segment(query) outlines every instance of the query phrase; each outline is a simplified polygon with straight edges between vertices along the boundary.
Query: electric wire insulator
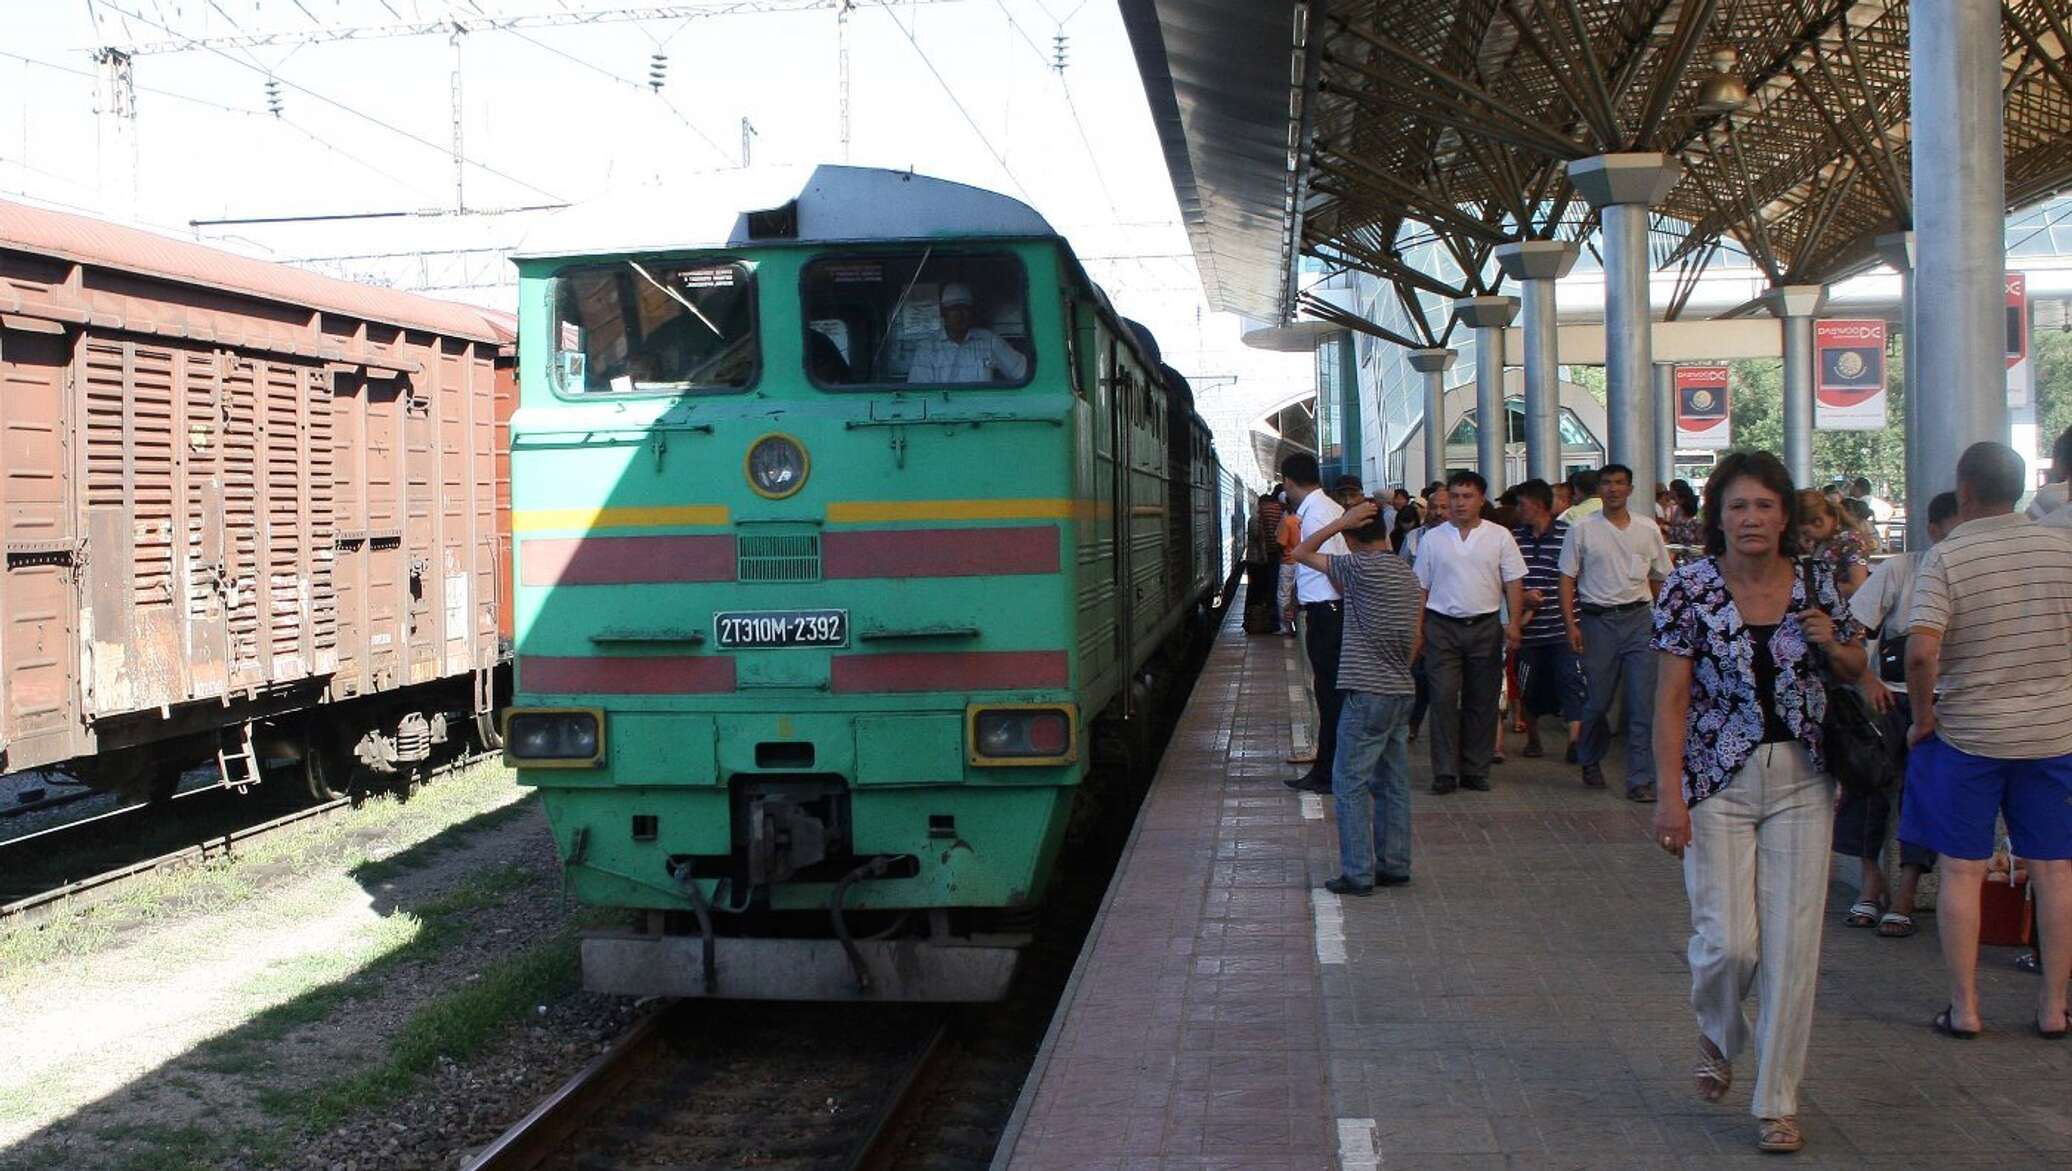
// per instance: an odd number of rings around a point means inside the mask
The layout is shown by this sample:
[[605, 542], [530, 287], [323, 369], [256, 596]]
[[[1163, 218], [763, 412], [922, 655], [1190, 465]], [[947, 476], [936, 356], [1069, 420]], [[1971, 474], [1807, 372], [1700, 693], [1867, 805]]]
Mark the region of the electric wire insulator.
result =
[[652, 90], [658, 92], [663, 88], [666, 81], [668, 65], [668, 57], [665, 52], [658, 50], [651, 55], [648, 70], [649, 84]]
[[276, 79], [269, 77], [264, 81], [265, 100], [269, 112], [277, 118], [281, 117], [283, 110], [280, 87]]

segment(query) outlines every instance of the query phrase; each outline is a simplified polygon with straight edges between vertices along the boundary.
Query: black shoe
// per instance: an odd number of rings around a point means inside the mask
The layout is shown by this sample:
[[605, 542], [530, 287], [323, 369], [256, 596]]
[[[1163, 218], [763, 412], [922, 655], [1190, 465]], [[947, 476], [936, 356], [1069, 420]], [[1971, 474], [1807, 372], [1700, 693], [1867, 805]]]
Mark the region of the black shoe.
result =
[[1578, 763], [1578, 753], [1577, 746], [1572, 742], [1566, 747], [1564, 759], [1566, 763], [1573, 764]]
[[1321, 780], [1313, 773], [1307, 773], [1299, 777], [1287, 779], [1283, 782], [1285, 786], [1291, 789], [1301, 791], [1318, 791], [1315, 787], [1319, 784], [1323, 784], [1327, 792], [1329, 787], [1328, 778]]
[[1460, 783], [1461, 788], [1473, 791], [1486, 792], [1491, 791], [1491, 784], [1487, 777], [1473, 776], [1463, 778]]
[[1444, 795], [1454, 793], [1458, 787], [1454, 779], [1450, 777], [1435, 777], [1430, 787], [1430, 792], [1435, 795]]
[[1391, 887], [1405, 885], [1411, 883], [1411, 876], [1407, 874], [1401, 875], [1393, 875], [1379, 872], [1376, 877], [1375, 886], [1380, 887]]
[[1374, 893], [1375, 888], [1374, 884], [1359, 884], [1341, 876], [1327, 880], [1323, 887], [1332, 894], [1355, 897], [1367, 897]]
[[1303, 784], [1300, 788], [1302, 792], [1326, 796], [1334, 795], [1333, 787], [1329, 781], [1318, 781]]
[[1656, 787], [1652, 784], [1646, 784], [1629, 789], [1626, 794], [1628, 800], [1637, 803], [1654, 803], [1658, 800]]
[[1582, 766], [1582, 781], [1585, 786], [1595, 788], [1603, 788], [1607, 784], [1601, 766], [1593, 764]]

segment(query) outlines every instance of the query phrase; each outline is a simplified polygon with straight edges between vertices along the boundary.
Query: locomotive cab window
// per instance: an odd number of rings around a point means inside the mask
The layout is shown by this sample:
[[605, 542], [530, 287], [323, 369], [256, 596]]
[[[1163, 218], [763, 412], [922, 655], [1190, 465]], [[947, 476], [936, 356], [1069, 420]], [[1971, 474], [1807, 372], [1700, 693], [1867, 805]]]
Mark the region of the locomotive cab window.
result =
[[556, 387], [565, 396], [743, 390], [755, 381], [759, 360], [752, 276], [741, 263], [628, 260], [565, 271], [554, 282], [556, 352], [552, 368]]
[[817, 386], [841, 389], [913, 385], [955, 387], [1026, 385], [1034, 371], [1034, 351], [1029, 334], [1025, 278], [1021, 264], [1014, 256], [943, 254], [931, 249], [915, 253], [820, 258], [807, 265], [802, 280], [806, 324], [806, 371]]

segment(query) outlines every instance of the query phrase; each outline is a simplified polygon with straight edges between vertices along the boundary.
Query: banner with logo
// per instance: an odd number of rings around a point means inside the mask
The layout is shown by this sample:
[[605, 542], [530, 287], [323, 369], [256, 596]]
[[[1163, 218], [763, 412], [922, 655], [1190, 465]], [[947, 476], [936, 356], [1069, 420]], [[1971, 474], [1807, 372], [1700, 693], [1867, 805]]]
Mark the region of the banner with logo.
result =
[[1880, 430], [1886, 426], [1886, 322], [1880, 319], [1822, 320], [1815, 323], [1816, 386], [1814, 427], [1823, 430]]
[[1728, 383], [1728, 367], [1724, 365], [1678, 365], [1675, 372], [1676, 448], [1719, 450], [1730, 447], [1730, 405]]
[[2022, 273], [2007, 273], [2005, 279], [2006, 363], [2007, 373], [2007, 406], [2017, 409], [2030, 407], [2033, 395], [2034, 367], [2029, 354], [2030, 328], [2026, 289], [2026, 276]]

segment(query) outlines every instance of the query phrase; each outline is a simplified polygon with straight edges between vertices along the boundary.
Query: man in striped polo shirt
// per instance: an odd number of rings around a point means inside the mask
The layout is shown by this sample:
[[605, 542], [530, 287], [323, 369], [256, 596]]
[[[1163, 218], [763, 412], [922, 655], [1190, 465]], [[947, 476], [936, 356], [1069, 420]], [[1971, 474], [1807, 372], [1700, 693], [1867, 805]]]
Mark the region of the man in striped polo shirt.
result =
[[1539, 732], [1539, 718], [1558, 714], [1569, 726], [1568, 760], [1574, 762], [1583, 708], [1584, 684], [1580, 660], [1571, 649], [1559, 603], [1560, 555], [1569, 525], [1555, 515], [1553, 489], [1542, 479], [1530, 479], [1514, 487], [1522, 523], [1513, 534], [1528, 569], [1523, 582], [1524, 603], [1530, 615], [1524, 627], [1516, 659], [1527, 730], [1525, 757], [1540, 757], [1543, 752]]
[[1982, 885], [1993, 853], [1996, 815], [2004, 815], [2014, 854], [2027, 860], [2036, 900], [2043, 977], [2034, 1029], [2044, 1037], [2067, 1035], [2067, 980], [2072, 977], [2072, 536], [2013, 513], [2023, 489], [2024, 461], [2010, 446], [1984, 441], [1965, 450], [1957, 466], [1958, 526], [1924, 556], [1916, 581], [1906, 658], [1907, 689], [1913, 712], [1907, 791], [1899, 837], [1943, 854], [1943, 880], [1937, 906], [1938, 934], [1951, 981], [1949, 1005], [1934, 1021], [1937, 1032], [1968, 1039], [1980, 1029], [1976, 976]]

